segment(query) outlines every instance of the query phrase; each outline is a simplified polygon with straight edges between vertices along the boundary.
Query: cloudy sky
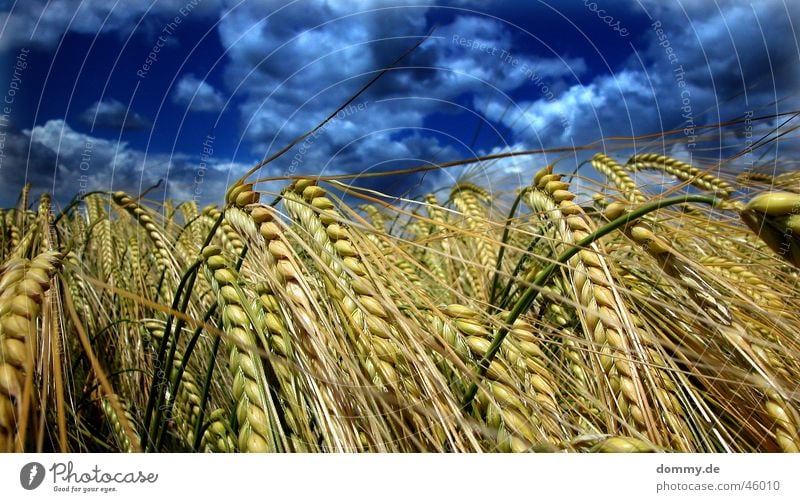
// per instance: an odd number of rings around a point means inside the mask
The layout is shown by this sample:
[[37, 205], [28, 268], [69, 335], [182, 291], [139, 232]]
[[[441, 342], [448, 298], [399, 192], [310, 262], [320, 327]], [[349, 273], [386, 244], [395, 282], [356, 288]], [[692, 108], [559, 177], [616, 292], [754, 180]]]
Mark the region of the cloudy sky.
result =
[[[259, 176], [358, 173], [437, 163], [507, 150], [575, 147], [615, 136], [635, 136], [800, 109], [800, 9], [796, 1], [694, 0], [447, 1], [199, 0], [156, 0], [145, 2], [115, 0], [0, 1], [0, 184], [0, 207], [14, 204], [22, 184], [32, 182], [35, 192], [52, 191], [62, 203], [81, 191], [119, 189], [138, 193], [163, 179], [156, 196], [218, 202], [229, 182], [321, 121], [369, 80], [432, 29], [432, 36], [318, 133], [260, 171]], [[372, 178], [362, 184], [396, 195], [434, 188], [456, 176], [480, 176], [476, 169], [430, 173], [425, 176]], [[507, 183], [527, 183], [537, 166], [557, 158], [551, 154], [492, 165]], [[702, 146], [706, 156], [714, 150], [688, 133], [676, 135], [667, 148], [678, 156]], [[715, 156], [730, 155], [719, 133]], [[588, 154], [580, 151], [563, 162], [574, 166]]]

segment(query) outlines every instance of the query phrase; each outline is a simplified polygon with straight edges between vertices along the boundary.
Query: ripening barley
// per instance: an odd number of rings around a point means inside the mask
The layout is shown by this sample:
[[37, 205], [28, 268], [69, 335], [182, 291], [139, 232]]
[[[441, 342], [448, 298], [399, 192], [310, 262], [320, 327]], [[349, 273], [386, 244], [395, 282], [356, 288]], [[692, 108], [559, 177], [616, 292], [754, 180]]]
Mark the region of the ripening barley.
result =
[[[239, 180], [226, 192], [224, 205], [200, 208], [192, 201], [152, 201], [123, 193], [90, 193], [56, 216], [46, 195], [29, 209], [30, 187], [23, 190], [17, 207], [0, 209], [0, 451], [390, 452], [394, 451], [747, 452], [800, 450], [797, 382], [800, 378], [800, 203], [796, 171], [771, 174], [755, 172], [736, 178], [658, 154], [636, 154], [624, 165], [600, 152], [588, 160], [602, 181], [595, 193], [581, 193], [555, 165], [528, 170], [533, 182], [519, 192], [489, 190], [462, 180], [435, 192], [395, 206], [368, 196], [354, 204], [338, 182], [295, 179], [268, 206], [254, 181]], [[653, 194], [638, 183], [642, 170], [658, 170], [683, 182], [675, 199]]]

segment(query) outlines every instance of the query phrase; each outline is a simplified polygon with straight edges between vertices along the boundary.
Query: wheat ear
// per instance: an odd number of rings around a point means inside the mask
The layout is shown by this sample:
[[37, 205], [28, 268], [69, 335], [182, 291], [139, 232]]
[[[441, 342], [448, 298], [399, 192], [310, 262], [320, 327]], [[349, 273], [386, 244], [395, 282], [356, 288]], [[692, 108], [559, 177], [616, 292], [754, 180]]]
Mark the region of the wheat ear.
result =
[[257, 351], [257, 335], [254, 331], [250, 301], [243, 299], [244, 293], [238, 288], [238, 274], [223, 256], [219, 247], [209, 246], [203, 250], [206, 276], [216, 292], [218, 305], [222, 313], [223, 324], [230, 348], [230, 370], [233, 375], [233, 392], [236, 403], [236, 411], [239, 425], [238, 440], [239, 450], [243, 452], [271, 452], [286, 451], [287, 445], [269, 388], [262, 360]]
[[633, 180], [628, 174], [623, 167], [610, 157], [602, 153], [597, 153], [591, 159], [591, 164], [595, 170], [609, 178], [618, 188], [629, 202], [637, 204], [644, 203], [646, 199]]
[[[578, 301], [583, 308], [579, 313], [586, 333], [599, 351], [597, 359], [601, 369], [600, 374], [607, 375], [611, 395], [606, 397], [606, 402], [610, 409], [619, 411], [623, 417], [631, 417], [638, 430], [653, 435], [652, 440], [659, 443], [658, 432], [654, 424], [641, 376], [633, 362], [635, 358], [632, 344], [638, 343], [631, 328], [633, 324], [629, 313], [619, 297], [603, 253], [597, 243], [581, 251], [570, 261], [573, 288]], [[568, 189], [568, 184], [561, 181], [560, 176], [551, 173], [553, 168], [549, 167], [535, 174], [534, 189], [529, 191], [527, 201], [532, 210], [556, 224], [562, 239], [566, 244], [574, 244], [594, 231], [594, 223], [573, 200], [575, 196]], [[616, 431], [617, 426], [613, 421], [607, 424], [612, 432]]]
[[735, 190], [731, 184], [708, 172], [703, 171], [685, 162], [667, 156], [654, 153], [647, 153], [631, 156], [624, 168], [632, 171], [645, 170], [658, 170], [663, 171], [681, 180], [686, 181], [702, 190], [709, 191], [723, 198], [729, 198]]
[[14, 259], [4, 264], [0, 272], [0, 452], [12, 452], [16, 449], [17, 432], [28, 424], [18, 423], [22, 413], [22, 405], [25, 377], [28, 372], [33, 371], [34, 354], [36, 342], [37, 320], [45, 292], [49, 289], [51, 276], [60, 265], [62, 255], [52, 252], [47, 252], [37, 256], [32, 260]]

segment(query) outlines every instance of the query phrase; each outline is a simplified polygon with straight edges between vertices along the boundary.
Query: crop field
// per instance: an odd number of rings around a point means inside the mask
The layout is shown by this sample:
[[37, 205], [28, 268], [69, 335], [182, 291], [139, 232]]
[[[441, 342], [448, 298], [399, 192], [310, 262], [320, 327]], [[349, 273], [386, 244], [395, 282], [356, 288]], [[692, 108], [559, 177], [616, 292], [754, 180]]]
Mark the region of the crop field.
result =
[[[47, 194], [31, 201], [25, 188], [16, 207], [0, 210], [0, 451], [138, 452], [800, 452], [798, 385], [800, 381], [800, 171], [785, 170], [775, 176], [693, 165], [651, 152], [618, 159], [612, 153], [596, 153], [578, 173], [553, 165], [528, 167], [529, 185], [499, 192], [465, 179], [420, 198], [387, 198], [332, 177], [293, 178], [276, 194], [245, 178], [230, 185], [224, 205], [199, 208], [193, 201], [159, 202], [144, 194], [92, 192], [56, 208]], [[650, 178], [670, 180], [669, 189], [657, 194], [643, 187]]]

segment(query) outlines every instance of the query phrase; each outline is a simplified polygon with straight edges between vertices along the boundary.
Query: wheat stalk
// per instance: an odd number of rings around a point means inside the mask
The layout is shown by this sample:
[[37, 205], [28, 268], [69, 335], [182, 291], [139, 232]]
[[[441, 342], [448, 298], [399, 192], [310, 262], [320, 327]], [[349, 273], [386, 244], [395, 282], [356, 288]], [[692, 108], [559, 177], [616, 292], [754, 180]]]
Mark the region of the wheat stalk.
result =
[[[657, 429], [653, 427], [646, 395], [638, 370], [632, 362], [635, 358], [630, 345], [636, 341], [629, 339], [632, 322], [626, 308], [620, 300], [602, 250], [597, 244], [579, 253], [570, 263], [573, 271], [571, 281], [576, 298], [583, 308], [579, 312], [585, 331], [597, 348], [599, 354], [596, 360], [608, 378], [607, 386], [612, 391], [604, 399], [610, 410], [618, 410], [621, 415], [631, 417], [638, 429], [654, 435], [653, 440], [658, 441]], [[535, 180], [535, 188], [528, 193], [527, 202], [535, 212], [555, 223], [564, 242], [572, 245], [587, 236], [593, 231], [593, 224], [578, 205], [573, 202], [574, 196], [567, 190], [568, 186], [548, 168], [537, 173]], [[606, 424], [610, 432], [616, 432], [617, 426], [613, 421]]]
[[250, 300], [243, 299], [243, 293], [237, 286], [237, 274], [222, 255], [220, 248], [211, 246], [203, 250], [206, 274], [217, 295], [217, 301], [222, 314], [223, 323], [230, 346], [230, 370], [233, 375], [233, 393], [236, 400], [236, 411], [239, 424], [238, 441], [239, 450], [243, 452], [265, 452], [287, 451], [288, 445], [280, 425], [273, 399], [270, 394], [263, 363], [256, 350], [257, 337], [252, 322]]

